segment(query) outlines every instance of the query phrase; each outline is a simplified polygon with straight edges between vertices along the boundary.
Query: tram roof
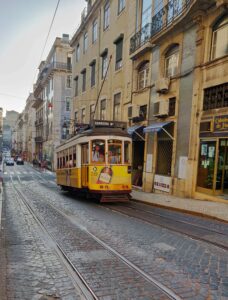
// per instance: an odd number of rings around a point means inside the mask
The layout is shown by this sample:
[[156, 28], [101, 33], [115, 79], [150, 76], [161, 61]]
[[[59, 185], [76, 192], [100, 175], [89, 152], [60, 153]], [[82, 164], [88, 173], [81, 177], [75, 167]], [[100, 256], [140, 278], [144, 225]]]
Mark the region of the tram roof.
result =
[[82, 129], [74, 136], [58, 146], [57, 148], [62, 146], [74, 140], [76, 140], [82, 137], [89, 136], [108, 136], [110, 135], [115, 136], [128, 137], [132, 137], [128, 134], [127, 129], [127, 123], [125, 122], [110, 121], [106, 121], [94, 120], [92, 124], [82, 125], [84, 125], [84, 128], [80, 128]]

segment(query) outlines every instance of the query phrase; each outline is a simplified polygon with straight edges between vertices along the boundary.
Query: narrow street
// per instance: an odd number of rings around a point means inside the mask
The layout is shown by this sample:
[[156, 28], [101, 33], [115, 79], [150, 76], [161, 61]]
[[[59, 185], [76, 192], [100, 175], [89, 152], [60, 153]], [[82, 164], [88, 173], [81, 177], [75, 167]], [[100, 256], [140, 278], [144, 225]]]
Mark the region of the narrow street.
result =
[[3, 207], [1, 225], [1, 248], [0, 299], [162, 299], [223, 299], [228, 299], [228, 224], [142, 204], [131, 201], [130, 203], [100, 204], [76, 195], [61, 191], [56, 185], [54, 176], [50, 171], [41, 172], [27, 165], [5, 167], [4, 176]]

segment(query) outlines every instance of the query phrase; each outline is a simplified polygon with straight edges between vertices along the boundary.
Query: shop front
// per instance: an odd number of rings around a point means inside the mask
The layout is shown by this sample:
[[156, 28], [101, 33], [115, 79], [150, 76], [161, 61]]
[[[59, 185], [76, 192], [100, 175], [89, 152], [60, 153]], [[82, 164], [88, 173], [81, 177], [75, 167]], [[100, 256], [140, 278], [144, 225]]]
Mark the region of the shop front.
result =
[[208, 132], [200, 132], [200, 141], [198, 167], [197, 188], [197, 192], [203, 193], [217, 197], [221, 199], [228, 200], [228, 115], [224, 115], [220, 116], [215, 116], [213, 120], [209, 121]]

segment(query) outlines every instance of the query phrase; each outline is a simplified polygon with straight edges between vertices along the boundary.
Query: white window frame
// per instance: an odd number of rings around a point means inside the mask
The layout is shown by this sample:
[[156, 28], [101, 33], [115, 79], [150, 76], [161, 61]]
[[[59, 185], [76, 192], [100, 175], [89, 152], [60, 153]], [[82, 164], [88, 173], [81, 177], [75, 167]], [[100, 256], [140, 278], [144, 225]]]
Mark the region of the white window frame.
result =
[[98, 21], [96, 18], [93, 22], [92, 27], [92, 43], [95, 43], [98, 37]]
[[103, 25], [103, 29], [104, 31], [109, 27], [110, 23], [110, 1], [107, 1], [104, 7], [104, 12], [103, 17], [104, 15]]

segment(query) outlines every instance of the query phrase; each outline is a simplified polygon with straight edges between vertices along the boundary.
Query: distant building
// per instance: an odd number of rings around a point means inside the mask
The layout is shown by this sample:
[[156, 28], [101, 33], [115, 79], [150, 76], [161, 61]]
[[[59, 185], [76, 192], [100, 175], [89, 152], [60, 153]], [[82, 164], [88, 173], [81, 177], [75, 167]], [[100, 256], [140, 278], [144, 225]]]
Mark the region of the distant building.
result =
[[3, 135], [3, 108], [0, 108], [0, 160], [2, 156], [1, 155], [2, 149]]
[[54, 150], [55, 146], [59, 145], [61, 141], [67, 137], [69, 129], [67, 128], [70, 121], [71, 95], [72, 86], [71, 63], [72, 49], [69, 42], [69, 37], [67, 34], [63, 34], [62, 38], [57, 37], [50, 51], [46, 60], [41, 62], [39, 68], [39, 72], [37, 80], [34, 86], [34, 93], [35, 101], [33, 106], [36, 111], [35, 127], [36, 132], [35, 141], [35, 158], [39, 160], [46, 160], [48, 164], [49, 168], [53, 168], [54, 156]]
[[15, 111], [11, 110], [13, 111], [6, 111], [6, 115], [3, 119], [3, 147], [10, 149], [11, 149], [12, 145], [12, 130], [14, 127], [16, 122], [19, 115], [19, 113]]

